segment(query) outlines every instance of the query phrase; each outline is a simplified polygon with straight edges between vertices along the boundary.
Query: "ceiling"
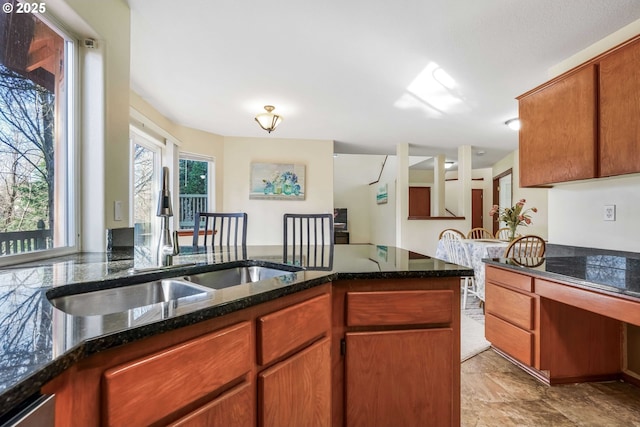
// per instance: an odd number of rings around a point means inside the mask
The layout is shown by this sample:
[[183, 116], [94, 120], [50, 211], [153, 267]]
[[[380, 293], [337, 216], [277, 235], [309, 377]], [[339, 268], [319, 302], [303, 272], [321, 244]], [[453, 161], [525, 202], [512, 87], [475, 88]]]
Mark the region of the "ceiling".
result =
[[[450, 160], [456, 160], [458, 145], [473, 146], [473, 167], [488, 167], [517, 147], [517, 133], [504, 126], [504, 121], [517, 116], [517, 96], [548, 80], [548, 69], [640, 17], [640, 0], [480, 0], [327, 0], [323, 1], [275, 0], [264, 2], [205, 0], [128, 0], [131, 10], [131, 88], [166, 117], [179, 124], [225, 136], [335, 140], [334, 152], [354, 154], [395, 154], [397, 143], [408, 143], [410, 155], [430, 156], [442, 153]], [[285, 119], [271, 135], [260, 128], [253, 118], [270, 103]]]

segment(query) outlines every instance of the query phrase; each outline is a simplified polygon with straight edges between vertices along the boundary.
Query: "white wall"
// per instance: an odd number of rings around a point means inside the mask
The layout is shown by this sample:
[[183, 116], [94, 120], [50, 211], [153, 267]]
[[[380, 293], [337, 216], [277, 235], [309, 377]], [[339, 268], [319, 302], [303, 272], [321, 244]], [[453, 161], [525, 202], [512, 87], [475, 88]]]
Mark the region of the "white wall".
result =
[[339, 154], [334, 159], [334, 208], [348, 208], [348, 227], [350, 243], [371, 243], [371, 216], [372, 210], [370, 206], [371, 198], [369, 184], [377, 180], [385, 157], [384, 155], [361, 155]]
[[[281, 244], [283, 237], [283, 213], [333, 213], [333, 190], [334, 186], [333, 171], [333, 140], [312, 140], [261, 138], [224, 137], [224, 159], [223, 202], [221, 212], [246, 212], [248, 216], [248, 234], [247, 243], [253, 245], [262, 245]], [[301, 201], [249, 200], [250, 174], [250, 166], [251, 162], [302, 164], [306, 166], [305, 187], [306, 199]]]
[[[640, 174], [621, 177], [586, 181], [577, 183], [558, 185], [549, 191], [549, 216], [554, 219], [549, 224], [549, 238], [552, 243], [617, 250], [640, 252], [640, 245], [638, 237], [640, 233], [640, 221], [638, 221], [640, 209]], [[605, 205], [616, 205], [616, 221], [603, 221], [603, 211]]]
[[[378, 183], [369, 186], [368, 191], [368, 200], [366, 205], [370, 212], [370, 219], [371, 223], [370, 234], [372, 244], [392, 246], [396, 246], [396, 197], [397, 191], [396, 186], [397, 164], [397, 156], [389, 156], [382, 174]], [[377, 204], [376, 197], [379, 186], [387, 184], [388, 200], [387, 204]]]
[[519, 184], [519, 150], [515, 150], [493, 166], [493, 176], [496, 176], [512, 167], [513, 186], [512, 184], [513, 193], [512, 198], [513, 205], [522, 198], [526, 200], [525, 208], [537, 207], [538, 212], [532, 214], [532, 224], [526, 227], [522, 226], [518, 228], [518, 234], [532, 234], [537, 235], [552, 243], [558, 243], [550, 238], [548, 228], [548, 217], [550, 216], [548, 206], [548, 195], [549, 189], [545, 188], [521, 188]]

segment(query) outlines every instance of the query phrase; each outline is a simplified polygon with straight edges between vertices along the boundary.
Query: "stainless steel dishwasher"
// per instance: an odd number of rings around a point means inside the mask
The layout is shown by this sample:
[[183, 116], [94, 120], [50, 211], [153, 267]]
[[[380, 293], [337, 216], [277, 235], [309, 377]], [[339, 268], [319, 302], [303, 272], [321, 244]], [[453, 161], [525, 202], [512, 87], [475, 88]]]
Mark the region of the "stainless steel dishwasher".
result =
[[10, 419], [3, 423], [2, 423], [0, 427], [54, 427], [55, 423], [55, 395], [44, 395], [38, 397], [27, 405]]

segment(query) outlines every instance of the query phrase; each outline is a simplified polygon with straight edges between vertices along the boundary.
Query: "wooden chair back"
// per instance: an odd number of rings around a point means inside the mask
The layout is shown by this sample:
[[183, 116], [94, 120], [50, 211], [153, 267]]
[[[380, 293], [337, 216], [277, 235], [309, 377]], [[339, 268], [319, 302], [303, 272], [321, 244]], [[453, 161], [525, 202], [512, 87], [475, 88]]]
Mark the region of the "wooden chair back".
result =
[[303, 266], [308, 269], [323, 270], [331, 270], [333, 266], [334, 234], [333, 214], [329, 213], [323, 214], [288, 214], [283, 215], [283, 259], [285, 263]]
[[460, 238], [464, 239], [465, 237], [464, 233], [456, 229], [450, 228], [449, 228], [441, 231], [439, 235], [438, 240], [442, 239], [445, 232], [450, 231], [451, 231], [458, 234], [460, 237]]
[[527, 235], [515, 239], [509, 244], [505, 250], [504, 257], [507, 258], [534, 258], [543, 257], [545, 253], [546, 247], [545, 241], [541, 237], [533, 235]]
[[453, 229], [451, 230], [445, 230], [441, 233], [443, 244], [448, 256], [449, 262], [466, 267], [470, 267], [471, 265], [470, 257], [466, 245], [462, 244], [461, 240], [465, 238], [463, 234]]
[[492, 233], [486, 229], [482, 227], [479, 227], [471, 229], [467, 235], [467, 239], [493, 239], [494, 237]]
[[509, 234], [510, 230], [508, 227], [504, 227], [498, 229], [495, 234], [495, 238], [501, 240], [507, 241], [509, 238]]
[[[195, 218], [193, 236], [193, 246], [199, 246], [199, 237], [203, 234], [203, 246], [207, 246], [208, 237], [211, 237], [211, 247], [217, 250], [226, 251], [242, 249], [242, 259], [246, 259], [247, 213], [214, 213], [200, 212], [195, 214]], [[204, 233], [200, 233], [202, 229]]]

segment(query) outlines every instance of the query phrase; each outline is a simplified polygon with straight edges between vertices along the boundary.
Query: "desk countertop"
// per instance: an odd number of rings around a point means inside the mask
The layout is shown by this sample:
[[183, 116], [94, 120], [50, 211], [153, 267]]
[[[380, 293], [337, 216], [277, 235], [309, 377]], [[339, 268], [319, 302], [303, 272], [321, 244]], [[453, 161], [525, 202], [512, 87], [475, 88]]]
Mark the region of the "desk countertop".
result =
[[[213, 253], [210, 249], [186, 247], [174, 259], [174, 265], [186, 264], [169, 271], [129, 274], [130, 269], [151, 267], [150, 258], [143, 253], [84, 253], [0, 269], [0, 411], [0, 415], [39, 391], [40, 387], [79, 360], [97, 352], [226, 314], [338, 279], [373, 279], [396, 278], [445, 277], [468, 275], [470, 270], [446, 262], [393, 247], [369, 245], [335, 245], [333, 264], [318, 271], [308, 270], [216, 291], [208, 299], [176, 305], [174, 312], [159, 317], [137, 316], [132, 311], [101, 316], [72, 316], [56, 309], [50, 303], [46, 296], [73, 288], [77, 291], [96, 289], [102, 287], [138, 283], [233, 265], [228, 253]], [[282, 263], [282, 246], [249, 246], [246, 259], [255, 265]]]
[[579, 256], [513, 259], [509, 258], [503, 258], [483, 259], [485, 263], [509, 269], [527, 274], [532, 274], [552, 280], [558, 280], [579, 287], [630, 298], [640, 299], [640, 259], [609, 255], [589, 255], [587, 256]]

